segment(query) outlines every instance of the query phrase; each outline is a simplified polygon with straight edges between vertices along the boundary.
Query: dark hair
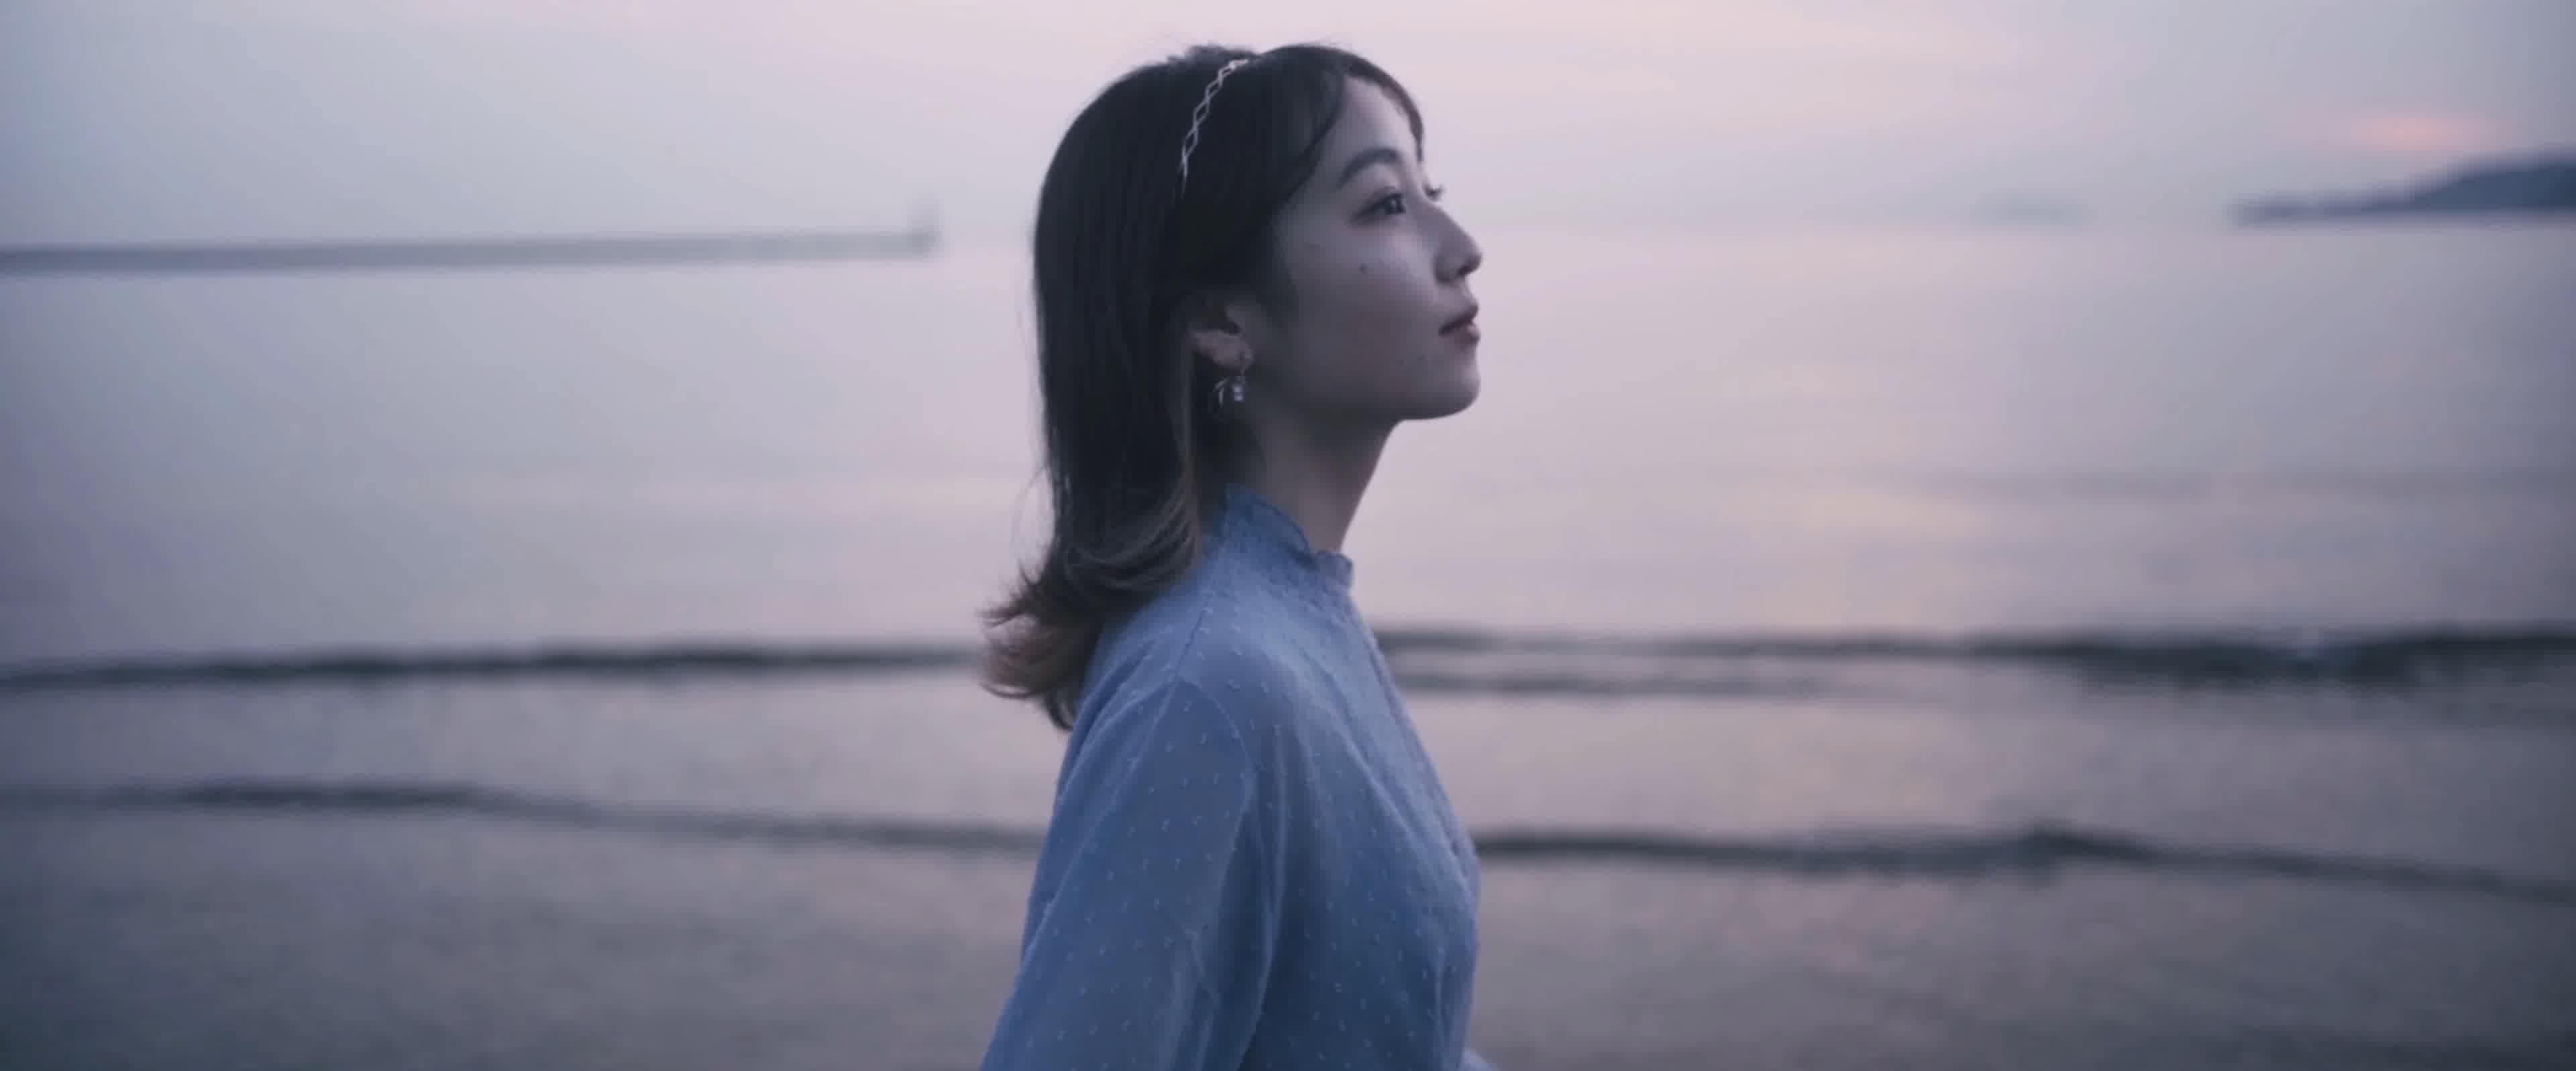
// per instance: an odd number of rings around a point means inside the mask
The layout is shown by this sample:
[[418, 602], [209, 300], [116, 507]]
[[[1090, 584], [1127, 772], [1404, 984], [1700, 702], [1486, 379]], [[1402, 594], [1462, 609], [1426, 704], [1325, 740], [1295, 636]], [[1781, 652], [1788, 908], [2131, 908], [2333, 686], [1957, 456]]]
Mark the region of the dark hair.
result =
[[[1422, 122], [1410, 95], [1386, 71], [1340, 48], [1305, 43], [1260, 53], [1209, 45], [1135, 69], [1111, 84], [1074, 119], [1052, 157], [1039, 196], [1033, 247], [1045, 466], [1053, 505], [1052, 536], [1041, 558], [984, 617], [991, 629], [984, 685], [998, 695], [1038, 701], [1056, 726], [1070, 728], [1095, 648], [1108, 625], [1175, 583], [1198, 561], [1203, 534], [1227, 473], [1249, 445], [1240, 430], [1203, 409], [1217, 374], [1184, 345], [1179, 318], [1185, 302], [1213, 288], [1247, 288], [1278, 304], [1294, 300], [1273, 268], [1272, 223], [1312, 172], [1351, 78], [1379, 86], [1404, 110], [1419, 144]], [[1249, 57], [1212, 99], [1182, 186], [1179, 148], [1208, 86], [1226, 62]]]

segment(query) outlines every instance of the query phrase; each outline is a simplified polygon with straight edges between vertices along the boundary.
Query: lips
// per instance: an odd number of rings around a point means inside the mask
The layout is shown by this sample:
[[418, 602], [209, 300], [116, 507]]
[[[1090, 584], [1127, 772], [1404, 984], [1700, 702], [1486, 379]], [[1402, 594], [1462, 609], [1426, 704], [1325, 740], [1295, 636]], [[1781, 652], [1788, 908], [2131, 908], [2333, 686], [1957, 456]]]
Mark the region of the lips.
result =
[[1475, 325], [1475, 320], [1480, 308], [1476, 306], [1471, 306], [1465, 313], [1444, 323], [1440, 330], [1443, 335], [1457, 334], [1463, 330], [1472, 330]]

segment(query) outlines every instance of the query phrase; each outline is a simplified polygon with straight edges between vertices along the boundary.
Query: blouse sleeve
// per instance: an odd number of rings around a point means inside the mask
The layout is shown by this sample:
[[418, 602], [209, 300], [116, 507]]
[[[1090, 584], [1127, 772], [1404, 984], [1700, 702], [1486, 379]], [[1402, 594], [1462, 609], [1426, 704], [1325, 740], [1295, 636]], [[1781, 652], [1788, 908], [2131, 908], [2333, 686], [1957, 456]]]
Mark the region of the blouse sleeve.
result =
[[1237, 1066], [1248, 1049], [1277, 941], [1274, 842], [1257, 819], [1257, 773], [1243, 739], [1203, 690], [1178, 682], [1127, 701], [1114, 700], [1088, 713], [1070, 748], [1037, 872], [1038, 903], [1031, 907], [1018, 972], [985, 1055], [984, 1071], [1031, 1069], [1194, 1069]]

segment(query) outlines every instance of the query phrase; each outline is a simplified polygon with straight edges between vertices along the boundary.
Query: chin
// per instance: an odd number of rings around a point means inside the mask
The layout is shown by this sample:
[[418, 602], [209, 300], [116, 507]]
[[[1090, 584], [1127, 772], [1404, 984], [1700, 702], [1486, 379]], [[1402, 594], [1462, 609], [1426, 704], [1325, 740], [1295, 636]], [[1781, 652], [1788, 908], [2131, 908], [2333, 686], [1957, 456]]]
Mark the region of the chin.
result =
[[1415, 398], [1407, 419], [1435, 419], [1456, 414], [1470, 407], [1480, 394], [1481, 384], [1477, 368], [1472, 363], [1464, 366], [1445, 382]]

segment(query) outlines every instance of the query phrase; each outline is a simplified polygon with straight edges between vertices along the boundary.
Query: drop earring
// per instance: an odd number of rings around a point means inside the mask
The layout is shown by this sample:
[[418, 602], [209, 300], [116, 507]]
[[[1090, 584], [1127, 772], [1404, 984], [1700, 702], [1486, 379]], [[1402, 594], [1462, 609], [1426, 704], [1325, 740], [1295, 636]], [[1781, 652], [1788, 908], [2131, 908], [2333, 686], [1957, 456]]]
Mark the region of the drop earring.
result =
[[1247, 390], [1246, 378], [1243, 372], [1238, 371], [1221, 379], [1215, 386], [1213, 400], [1217, 415], [1231, 418], [1237, 416], [1245, 401]]

